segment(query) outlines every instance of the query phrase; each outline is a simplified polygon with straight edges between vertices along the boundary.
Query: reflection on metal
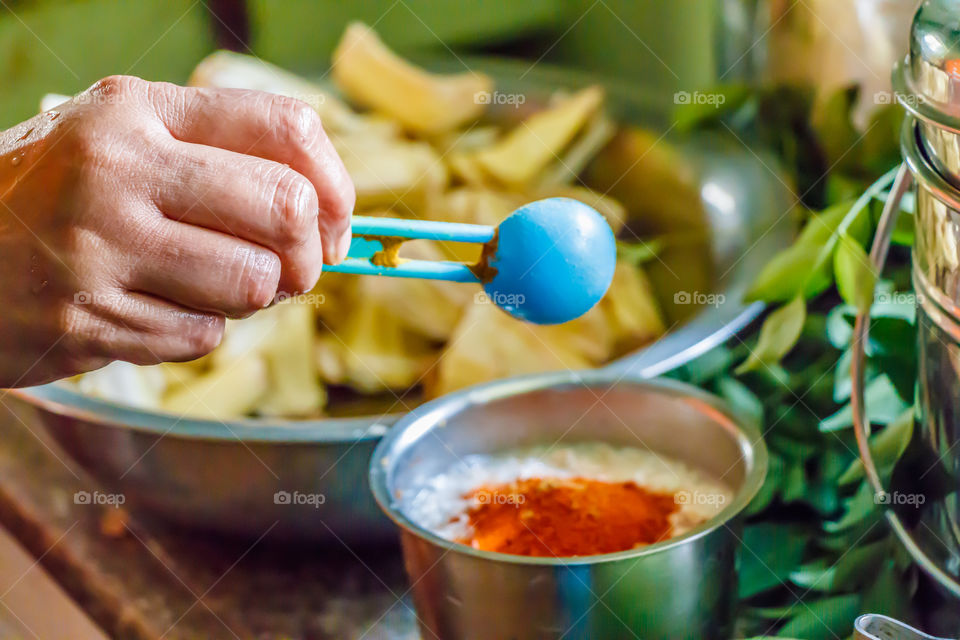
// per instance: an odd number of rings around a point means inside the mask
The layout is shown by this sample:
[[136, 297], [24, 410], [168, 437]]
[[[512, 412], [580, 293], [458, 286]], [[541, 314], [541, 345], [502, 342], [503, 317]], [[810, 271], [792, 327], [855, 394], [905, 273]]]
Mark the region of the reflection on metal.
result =
[[870, 614], [859, 617], [856, 622], [854, 640], [950, 640], [946, 638], [940, 638], [923, 633], [905, 624], [886, 616]]

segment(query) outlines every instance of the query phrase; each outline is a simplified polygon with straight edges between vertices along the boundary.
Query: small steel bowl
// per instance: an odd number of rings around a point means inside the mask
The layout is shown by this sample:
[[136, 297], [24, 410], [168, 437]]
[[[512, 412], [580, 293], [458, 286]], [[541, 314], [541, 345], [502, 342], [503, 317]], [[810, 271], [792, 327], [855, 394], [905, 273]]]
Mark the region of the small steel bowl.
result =
[[[423, 635], [448, 640], [518, 640], [614, 638], [730, 638], [737, 592], [735, 561], [744, 510], [763, 482], [767, 464], [767, 451], [758, 430], [737, 420], [715, 397], [681, 383], [594, 371], [546, 374], [503, 380], [465, 390], [425, 404], [399, 420], [374, 451], [370, 474], [371, 487], [381, 508], [400, 528], [404, 558]], [[439, 537], [410, 520], [404, 512], [404, 496], [426, 479], [471, 454], [501, 452], [527, 446], [583, 442], [594, 441], [647, 448], [699, 468], [733, 487], [734, 497], [717, 516], [685, 534], [654, 545], [618, 553], [572, 558], [537, 558], [482, 551]]]

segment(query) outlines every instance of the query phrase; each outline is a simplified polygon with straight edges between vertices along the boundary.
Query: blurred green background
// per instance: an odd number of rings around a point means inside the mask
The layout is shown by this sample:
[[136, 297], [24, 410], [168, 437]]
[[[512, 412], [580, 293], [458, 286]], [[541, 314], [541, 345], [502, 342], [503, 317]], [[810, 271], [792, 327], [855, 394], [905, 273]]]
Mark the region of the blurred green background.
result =
[[[0, 23], [0, 59], [4, 60], [0, 77], [0, 126], [5, 128], [34, 114], [43, 93], [76, 93], [107, 74], [132, 74], [153, 80], [184, 82], [195, 63], [238, 31], [253, 53], [267, 60], [303, 72], [322, 73], [346, 23], [358, 19], [375, 26], [388, 44], [405, 54], [487, 53], [580, 67], [653, 86], [666, 92], [707, 86], [721, 77], [730, 80], [729, 63], [739, 60], [738, 74], [746, 57], [740, 56], [749, 46], [751, 0], [357, 0], [349, 2], [330, 0], [219, 0], [4, 0]], [[247, 24], [231, 22], [237, 12], [247, 14]]]

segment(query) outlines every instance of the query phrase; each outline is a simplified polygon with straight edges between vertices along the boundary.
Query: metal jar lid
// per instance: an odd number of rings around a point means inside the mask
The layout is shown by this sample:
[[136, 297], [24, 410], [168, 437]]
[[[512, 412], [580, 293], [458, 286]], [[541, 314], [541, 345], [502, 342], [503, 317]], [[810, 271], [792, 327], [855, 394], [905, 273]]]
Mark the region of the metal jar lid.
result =
[[924, 0], [917, 12], [911, 26], [909, 57], [909, 66], [913, 89], [926, 102], [946, 115], [960, 116], [960, 0]]
[[904, 60], [895, 66], [893, 74], [893, 86], [897, 99], [908, 111], [922, 122], [960, 134], [960, 0], [924, 0], [914, 17], [911, 28], [909, 53]]
[[960, 0], [925, 0], [918, 9], [911, 26], [909, 54], [904, 61], [895, 66], [893, 77], [893, 87], [897, 98], [904, 108], [920, 122], [921, 135], [919, 143], [934, 166], [955, 188], [960, 189]]

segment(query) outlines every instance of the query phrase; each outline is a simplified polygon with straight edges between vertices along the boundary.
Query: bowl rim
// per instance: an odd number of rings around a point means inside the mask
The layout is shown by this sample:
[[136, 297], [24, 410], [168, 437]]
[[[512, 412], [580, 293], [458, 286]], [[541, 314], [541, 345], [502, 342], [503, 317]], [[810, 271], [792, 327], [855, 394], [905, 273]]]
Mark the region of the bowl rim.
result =
[[234, 441], [241, 442], [301, 443], [305, 442], [339, 444], [345, 441], [356, 443], [381, 438], [403, 413], [370, 414], [365, 416], [303, 420], [284, 418], [249, 418], [222, 420], [197, 418], [158, 410], [149, 410], [84, 394], [58, 382], [28, 388], [8, 389], [3, 392], [49, 413], [88, 423], [168, 437], [215, 442]]
[[[553, 566], [590, 565], [649, 556], [701, 539], [740, 515], [759, 491], [766, 476], [768, 464], [767, 448], [760, 429], [749, 421], [735, 415], [720, 398], [689, 384], [666, 378], [647, 378], [630, 373], [624, 375], [602, 370], [545, 373], [502, 379], [461, 390], [423, 404], [402, 417], [377, 445], [370, 462], [369, 483], [376, 502], [384, 513], [401, 531], [426, 541], [451, 553], [457, 553], [495, 562], [523, 565]], [[388, 487], [392, 456], [458, 411], [480, 403], [553, 388], [602, 386], [608, 387], [625, 383], [654, 390], [662, 394], [693, 399], [712, 413], [714, 420], [725, 423], [724, 427], [731, 432], [747, 464], [747, 473], [731, 501], [713, 517], [684, 534], [651, 545], [619, 552], [586, 556], [552, 557], [533, 557], [481, 550], [444, 538], [413, 522], [397, 507]]]

